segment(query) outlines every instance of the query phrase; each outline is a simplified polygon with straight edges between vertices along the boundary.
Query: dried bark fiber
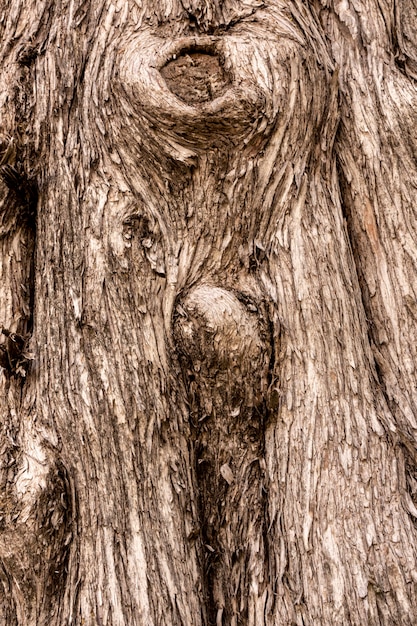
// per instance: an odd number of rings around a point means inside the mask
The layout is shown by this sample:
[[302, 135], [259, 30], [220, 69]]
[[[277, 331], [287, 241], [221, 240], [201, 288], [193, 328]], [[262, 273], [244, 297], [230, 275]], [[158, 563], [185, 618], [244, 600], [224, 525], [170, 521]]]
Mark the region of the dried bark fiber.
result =
[[30, 349], [36, 356], [26, 375], [7, 371], [0, 386], [0, 481], [0, 623], [12, 626], [227, 626], [413, 624], [416, 610], [415, 445], [415, 329], [414, 95], [416, 3], [365, 2], [203, 1], [12, 1], [0, 3], [0, 131], [0, 323], [12, 332], [31, 335]]

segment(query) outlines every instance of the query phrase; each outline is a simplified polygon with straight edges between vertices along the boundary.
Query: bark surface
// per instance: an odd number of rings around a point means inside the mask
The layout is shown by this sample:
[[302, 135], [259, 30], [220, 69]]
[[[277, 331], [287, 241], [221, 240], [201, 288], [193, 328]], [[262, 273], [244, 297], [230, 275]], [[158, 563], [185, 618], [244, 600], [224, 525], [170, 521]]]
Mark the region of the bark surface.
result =
[[414, 191], [415, 187], [416, 7], [414, 2], [327, 2], [154, 0], [0, 2], [0, 131], [0, 322], [2, 326], [0, 420], [0, 623], [12, 626], [136, 626], [413, 625], [417, 605], [416, 458], [417, 400], [415, 394], [417, 296]]

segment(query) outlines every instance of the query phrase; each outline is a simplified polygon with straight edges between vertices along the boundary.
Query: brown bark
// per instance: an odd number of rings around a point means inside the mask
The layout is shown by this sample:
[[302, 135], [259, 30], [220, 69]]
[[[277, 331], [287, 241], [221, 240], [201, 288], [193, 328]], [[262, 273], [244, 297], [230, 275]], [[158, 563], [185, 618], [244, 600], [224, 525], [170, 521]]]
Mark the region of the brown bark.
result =
[[[362, 12], [346, 3], [312, 8], [303, 2], [211, 1], [133, 2], [11, 2], [0, 20], [2, 73], [0, 173], [2, 177], [0, 321], [6, 330], [2, 351], [0, 576], [5, 591], [0, 603], [0, 619], [13, 626], [123, 626], [324, 624], [413, 624], [416, 604], [416, 541], [414, 493], [415, 421], [414, 267], [413, 160], [413, 3], [399, 9], [376, 2]], [[12, 360], [13, 338], [31, 336]]]

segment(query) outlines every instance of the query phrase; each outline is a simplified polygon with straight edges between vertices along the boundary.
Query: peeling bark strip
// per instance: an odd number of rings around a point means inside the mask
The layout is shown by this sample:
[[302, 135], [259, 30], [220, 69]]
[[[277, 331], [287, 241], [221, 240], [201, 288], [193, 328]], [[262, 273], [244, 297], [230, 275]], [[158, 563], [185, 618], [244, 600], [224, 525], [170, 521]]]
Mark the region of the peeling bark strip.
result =
[[[405, 132], [400, 107], [413, 107], [413, 1], [368, 5], [326, 2], [320, 16], [341, 67], [342, 122], [336, 145], [344, 178], [342, 189], [362, 292], [359, 287], [342, 209], [333, 144], [339, 117], [338, 85], [310, 1], [146, 0], [11, 0], [0, 2], [0, 123], [0, 322], [18, 336], [33, 329], [30, 346], [37, 356], [23, 386], [15, 376], [2, 382], [0, 401], [0, 577], [5, 593], [0, 599], [0, 622], [12, 626], [155, 626], [396, 625], [413, 625], [416, 610], [417, 532], [410, 515], [414, 515], [411, 459], [415, 449], [413, 389], [416, 355], [411, 343], [415, 243], [401, 224], [412, 227], [413, 180], [398, 172], [402, 158], [412, 172], [413, 132]], [[33, 176], [38, 190], [36, 232], [18, 215]], [[378, 69], [383, 59], [389, 89], [378, 91]], [[409, 450], [407, 460], [394, 441], [397, 432]], [[396, 170], [382, 168], [379, 149]], [[377, 380], [373, 356], [378, 360], [381, 381]], [[390, 45], [401, 51], [395, 64]], [[374, 324], [369, 345], [367, 318]], [[10, 359], [8, 340], [2, 351]]]

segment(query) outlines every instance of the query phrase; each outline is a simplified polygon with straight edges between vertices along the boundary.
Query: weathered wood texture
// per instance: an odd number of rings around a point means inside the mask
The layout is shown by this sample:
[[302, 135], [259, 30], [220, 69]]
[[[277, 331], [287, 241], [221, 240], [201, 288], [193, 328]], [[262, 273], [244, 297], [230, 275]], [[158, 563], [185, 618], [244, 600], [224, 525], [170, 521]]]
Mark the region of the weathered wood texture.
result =
[[31, 335], [29, 348], [35, 357], [27, 373], [5, 368], [0, 396], [0, 576], [4, 592], [0, 599], [0, 622], [12, 626], [226, 626], [414, 624], [417, 607], [417, 537], [415, 525], [415, 327], [414, 98], [413, 3], [325, 3], [270, 1], [42, 1], [14, 0], [0, 3], [1, 123], [0, 323], [13, 332]]
[[[361, 284], [363, 300], [369, 324], [369, 334], [379, 374], [400, 436], [414, 457], [417, 423], [416, 369], [417, 344], [413, 339], [416, 333], [416, 301], [417, 297], [415, 192], [416, 186], [416, 103], [417, 93], [413, 70], [417, 52], [417, 5], [411, 0], [398, 3], [370, 3], [366, 14], [347, 4], [334, 15], [324, 13], [323, 17], [334, 43], [334, 54], [340, 67], [342, 91], [342, 120], [338, 141], [343, 197]], [[349, 31], [349, 45], [336, 46], [345, 30]]]

